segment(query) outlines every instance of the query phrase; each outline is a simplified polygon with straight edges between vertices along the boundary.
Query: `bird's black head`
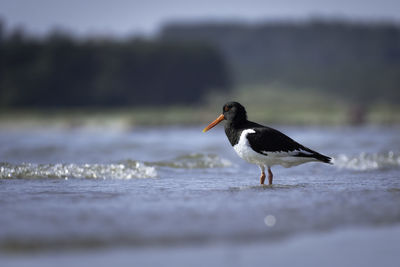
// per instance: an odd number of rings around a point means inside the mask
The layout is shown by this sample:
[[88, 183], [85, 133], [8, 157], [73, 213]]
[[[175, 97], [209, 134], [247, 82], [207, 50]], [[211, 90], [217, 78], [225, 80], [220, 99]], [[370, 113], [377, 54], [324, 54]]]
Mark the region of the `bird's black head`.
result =
[[235, 123], [239, 123], [243, 122], [247, 120], [247, 114], [245, 109], [240, 103], [236, 102], [227, 102], [223, 107], [223, 113], [224, 117], [228, 122]]
[[216, 119], [212, 122], [205, 128], [204, 128], [203, 132], [205, 132], [209, 130], [219, 123], [224, 120], [227, 120], [228, 125], [239, 125], [247, 120], [247, 117], [245, 109], [240, 103], [236, 102], [227, 102], [223, 107], [223, 113]]

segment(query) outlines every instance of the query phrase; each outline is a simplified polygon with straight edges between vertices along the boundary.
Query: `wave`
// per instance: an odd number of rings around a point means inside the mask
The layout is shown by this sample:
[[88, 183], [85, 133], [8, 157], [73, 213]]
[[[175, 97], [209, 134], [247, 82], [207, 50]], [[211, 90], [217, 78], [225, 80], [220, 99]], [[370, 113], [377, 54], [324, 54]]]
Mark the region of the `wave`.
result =
[[43, 164], [24, 163], [20, 164], [0, 163], [0, 179], [15, 178], [85, 178], [104, 179], [108, 178], [121, 179], [144, 178], [156, 178], [158, 174], [156, 169], [160, 167], [178, 168], [182, 169], [219, 168], [231, 166], [231, 162], [216, 155], [210, 154], [190, 154], [181, 156], [169, 161], [149, 162], [143, 162], [132, 160], [128, 160], [116, 163], [106, 164]]
[[0, 179], [11, 178], [104, 178], [126, 179], [137, 178], [152, 178], [157, 176], [157, 173], [154, 167], [146, 166], [142, 163], [138, 162], [133, 162], [130, 164], [38, 164], [26, 163], [15, 165], [7, 163], [0, 163]]
[[153, 166], [166, 167], [175, 168], [192, 169], [215, 168], [219, 168], [228, 167], [232, 165], [232, 164], [229, 160], [222, 158], [217, 155], [213, 154], [206, 154], [194, 153], [191, 154], [180, 156], [170, 161], [162, 161], [158, 162], [148, 163], [146, 164]]
[[378, 170], [396, 168], [400, 167], [400, 154], [396, 154], [391, 151], [385, 153], [361, 153], [355, 156], [350, 156], [343, 154], [339, 155], [334, 158], [334, 165], [342, 169], [346, 169], [360, 171]]

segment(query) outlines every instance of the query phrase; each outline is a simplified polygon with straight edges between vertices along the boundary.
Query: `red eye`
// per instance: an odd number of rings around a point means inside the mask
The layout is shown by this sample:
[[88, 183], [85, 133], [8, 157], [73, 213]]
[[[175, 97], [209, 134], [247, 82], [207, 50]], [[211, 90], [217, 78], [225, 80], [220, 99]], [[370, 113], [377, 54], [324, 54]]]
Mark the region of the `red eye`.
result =
[[225, 112], [229, 111], [229, 107], [227, 106], [225, 106], [224, 109]]

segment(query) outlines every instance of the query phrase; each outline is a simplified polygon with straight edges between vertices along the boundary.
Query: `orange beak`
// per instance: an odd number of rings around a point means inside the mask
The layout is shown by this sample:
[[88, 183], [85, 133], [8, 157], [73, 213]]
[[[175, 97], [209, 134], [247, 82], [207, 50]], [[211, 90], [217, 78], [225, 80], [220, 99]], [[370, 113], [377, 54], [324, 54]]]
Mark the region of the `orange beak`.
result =
[[223, 120], [224, 120], [224, 116], [222, 113], [219, 117], [212, 122], [205, 128], [204, 127], [203, 132], [206, 132], [215, 126]]

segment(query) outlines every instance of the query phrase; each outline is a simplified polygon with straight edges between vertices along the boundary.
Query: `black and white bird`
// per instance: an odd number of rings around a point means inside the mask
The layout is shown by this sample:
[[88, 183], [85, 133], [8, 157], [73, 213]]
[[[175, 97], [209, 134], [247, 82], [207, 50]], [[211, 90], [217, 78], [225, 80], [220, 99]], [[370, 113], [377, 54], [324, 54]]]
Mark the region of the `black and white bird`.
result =
[[245, 108], [239, 102], [228, 102], [223, 107], [223, 113], [215, 120], [208, 125], [202, 132], [206, 132], [222, 121], [226, 120], [225, 127], [225, 132], [231, 144], [238, 155], [249, 163], [256, 164], [260, 167], [261, 171], [260, 183], [264, 185], [265, 177], [265, 168], [267, 168], [269, 185], [271, 185], [273, 180], [273, 175], [271, 171], [271, 166], [276, 165], [280, 165], [284, 167], [290, 167], [299, 165], [305, 163], [314, 161], [326, 163], [331, 163], [331, 158], [310, 149], [300, 144], [281, 132], [275, 129], [252, 122], [247, 120], [247, 116]]

